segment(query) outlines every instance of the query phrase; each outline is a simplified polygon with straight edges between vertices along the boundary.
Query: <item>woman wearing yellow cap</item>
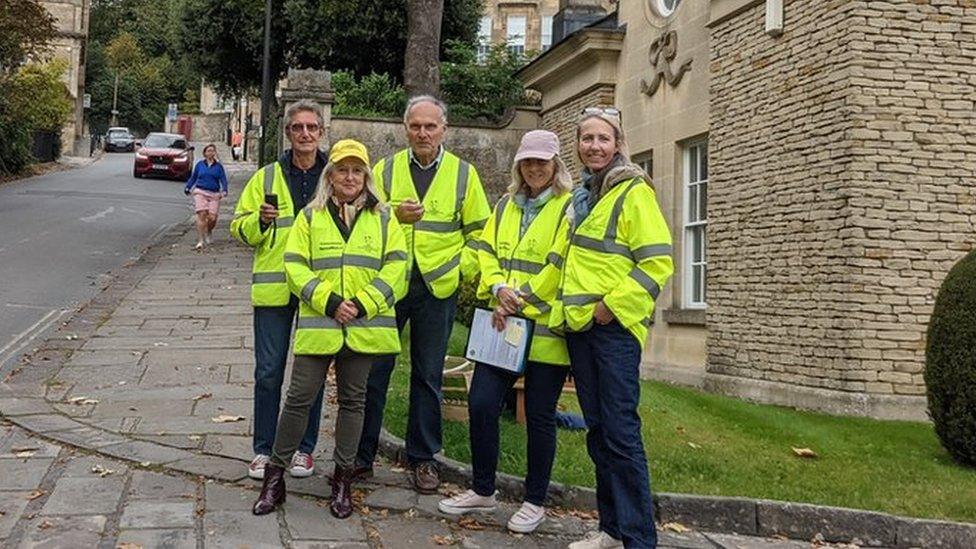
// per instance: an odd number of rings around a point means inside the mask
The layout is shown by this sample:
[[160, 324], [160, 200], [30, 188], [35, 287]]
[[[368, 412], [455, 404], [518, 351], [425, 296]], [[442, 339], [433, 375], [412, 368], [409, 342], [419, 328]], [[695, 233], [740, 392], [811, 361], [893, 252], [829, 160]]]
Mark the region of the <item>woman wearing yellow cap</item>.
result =
[[335, 429], [334, 473], [332, 479], [333, 495], [329, 511], [340, 519], [352, 514], [351, 475], [363, 421], [366, 385], [370, 368], [377, 355], [396, 354], [401, 350], [393, 304], [405, 294], [406, 252], [404, 238], [397, 221], [376, 196], [366, 149], [360, 142], [342, 139], [333, 146], [314, 198], [296, 219], [288, 238], [284, 259], [288, 288], [301, 300], [293, 350], [295, 358], [290, 387], [280, 416], [271, 459], [267, 466], [261, 494], [252, 511], [257, 515], [268, 514], [286, 500], [283, 474], [305, 431], [311, 406], [326, 378], [329, 366], [334, 360], [339, 408]]

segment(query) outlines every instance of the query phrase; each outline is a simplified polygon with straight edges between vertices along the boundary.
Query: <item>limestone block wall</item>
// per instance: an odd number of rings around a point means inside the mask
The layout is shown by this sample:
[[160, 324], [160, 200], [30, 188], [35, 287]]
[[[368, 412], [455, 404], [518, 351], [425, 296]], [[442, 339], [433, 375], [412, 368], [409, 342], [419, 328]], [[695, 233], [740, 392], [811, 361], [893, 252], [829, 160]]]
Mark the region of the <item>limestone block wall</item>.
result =
[[976, 223], [976, 119], [976, 1], [893, 0], [888, 2], [786, 2], [785, 35], [774, 39], [764, 34], [762, 3], [714, 24], [711, 28], [709, 242], [708, 370], [713, 388], [763, 400], [841, 412], [891, 417], [924, 418], [924, 332], [939, 284], [952, 264], [973, 246]]

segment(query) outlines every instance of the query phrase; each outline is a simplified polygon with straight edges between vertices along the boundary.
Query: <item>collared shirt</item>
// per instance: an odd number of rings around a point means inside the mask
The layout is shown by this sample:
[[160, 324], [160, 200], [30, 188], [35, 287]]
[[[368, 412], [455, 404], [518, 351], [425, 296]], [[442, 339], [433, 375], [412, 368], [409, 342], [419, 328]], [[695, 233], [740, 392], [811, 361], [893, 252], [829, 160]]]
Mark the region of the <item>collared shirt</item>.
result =
[[434, 160], [429, 164], [425, 166], [421, 164], [419, 159], [415, 156], [412, 148], [408, 149], [409, 165], [412, 179], [419, 199], [423, 200], [431, 185], [444, 155], [444, 147], [440, 146], [437, 154]]
[[553, 191], [552, 186], [549, 186], [535, 197], [531, 198], [526, 195], [524, 191], [518, 192], [513, 198], [514, 203], [523, 210], [521, 220], [519, 235], [519, 239], [521, 239], [534, 219], [546, 204], [553, 196]]

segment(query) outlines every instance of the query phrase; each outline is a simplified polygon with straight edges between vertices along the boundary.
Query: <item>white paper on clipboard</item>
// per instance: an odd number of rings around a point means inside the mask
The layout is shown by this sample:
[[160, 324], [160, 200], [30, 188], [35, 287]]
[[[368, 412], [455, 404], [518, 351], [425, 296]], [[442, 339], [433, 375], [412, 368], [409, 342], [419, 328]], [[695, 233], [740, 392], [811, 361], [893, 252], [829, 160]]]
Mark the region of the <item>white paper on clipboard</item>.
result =
[[470, 332], [466, 354], [467, 359], [498, 367], [516, 373], [523, 373], [533, 330], [533, 322], [527, 319], [513, 316], [506, 317], [506, 330], [499, 332], [491, 325], [492, 311], [476, 307]]

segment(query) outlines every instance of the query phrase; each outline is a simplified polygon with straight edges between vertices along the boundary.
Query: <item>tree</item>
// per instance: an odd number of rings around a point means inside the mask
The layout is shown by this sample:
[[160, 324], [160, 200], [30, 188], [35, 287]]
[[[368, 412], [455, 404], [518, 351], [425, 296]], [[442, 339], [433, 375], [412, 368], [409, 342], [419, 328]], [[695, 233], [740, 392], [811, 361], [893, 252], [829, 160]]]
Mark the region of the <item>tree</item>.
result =
[[408, 29], [404, 71], [404, 84], [408, 97], [425, 94], [438, 95], [440, 83], [439, 61], [441, 26], [443, 16], [444, 0], [408, 0]]
[[[388, 74], [399, 80], [403, 74], [407, 35], [407, 0], [277, 0], [273, 3], [271, 57], [273, 79], [283, 77], [288, 67], [326, 69], [331, 71], [348, 70], [360, 78], [372, 73]], [[186, 0], [182, 47], [193, 67], [223, 94], [234, 95], [255, 90], [260, 86], [264, 4], [264, 0]], [[442, 36], [473, 43], [482, 9], [480, 0], [444, 0]]]
[[44, 63], [30, 63], [21, 67], [13, 77], [10, 88], [10, 106], [24, 125], [36, 130], [58, 131], [71, 116], [73, 105], [62, 77], [68, 67], [68, 62], [60, 58]]
[[521, 56], [513, 52], [504, 44], [494, 44], [483, 64], [477, 61], [477, 52], [473, 45], [456, 41], [448, 41], [446, 59], [441, 65], [441, 96], [450, 105], [452, 117], [469, 120], [499, 121], [511, 108], [524, 102], [524, 86], [515, 73], [522, 64]]
[[127, 31], [113, 38], [106, 49], [106, 56], [109, 66], [114, 73], [114, 80], [111, 125], [117, 126], [118, 102], [118, 92], [120, 77], [137, 67], [143, 62], [144, 55], [134, 37]]
[[56, 31], [54, 17], [36, 0], [3, 0], [0, 4], [0, 77], [10, 75], [31, 56], [37, 56], [45, 51]]

